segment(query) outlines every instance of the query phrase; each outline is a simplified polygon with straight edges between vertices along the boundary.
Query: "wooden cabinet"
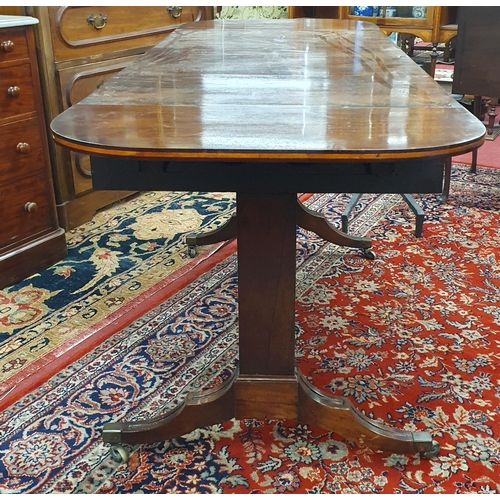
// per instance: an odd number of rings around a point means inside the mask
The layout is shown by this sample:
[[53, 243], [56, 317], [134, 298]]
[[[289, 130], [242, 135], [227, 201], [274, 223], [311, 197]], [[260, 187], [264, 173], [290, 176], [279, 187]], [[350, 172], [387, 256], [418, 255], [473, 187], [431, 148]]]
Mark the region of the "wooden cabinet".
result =
[[[457, 35], [457, 7], [448, 6], [444, 7], [437, 6], [419, 7], [406, 6], [390, 7], [366, 7], [341, 6], [337, 7], [290, 7], [290, 17], [329, 17], [343, 19], [357, 20], [374, 23], [387, 35], [394, 32], [413, 35], [424, 41], [432, 44], [431, 72], [433, 76], [437, 57], [438, 45], [447, 43]], [[365, 15], [361, 15], [361, 9], [370, 9]]]
[[0, 289], [11, 285], [61, 260], [66, 255], [66, 244], [63, 230], [59, 226], [56, 210], [46, 131], [33, 30], [33, 24], [22, 24], [37, 21], [23, 16], [0, 16], [0, 29], [0, 129]]
[[499, 49], [500, 39], [500, 6], [467, 6], [460, 7], [458, 23], [459, 28], [456, 49], [456, 56], [452, 89], [454, 93], [476, 95], [493, 98], [497, 98], [500, 94], [500, 53]]
[[[29, 13], [41, 21], [37, 29], [37, 43], [41, 58], [41, 70], [44, 87], [46, 112], [49, 122], [62, 111], [85, 97], [132, 61], [171, 33], [182, 23], [213, 18], [212, 7], [123, 7], [118, 6], [102, 7], [39, 7], [29, 7]], [[93, 191], [89, 157], [72, 152], [58, 146], [50, 138], [49, 143], [52, 160], [59, 220], [65, 229], [70, 229], [91, 219], [96, 210], [126, 196], [130, 192], [116, 191]]]
[[[497, 117], [497, 109], [500, 92], [500, 53], [498, 49], [500, 40], [499, 24], [500, 20], [500, 6], [467, 6], [459, 8], [458, 23], [458, 30], [452, 92], [458, 94], [474, 95], [474, 113], [480, 120], [483, 108], [483, 98], [487, 99], [489, 105], [487, 129], [487, 133], [495, 138], [498, 131], [498, 125], [494, 135], [495, 121]], [[471, 172], [475, 172], [477, 165], [477, 150], [473, 150]]]

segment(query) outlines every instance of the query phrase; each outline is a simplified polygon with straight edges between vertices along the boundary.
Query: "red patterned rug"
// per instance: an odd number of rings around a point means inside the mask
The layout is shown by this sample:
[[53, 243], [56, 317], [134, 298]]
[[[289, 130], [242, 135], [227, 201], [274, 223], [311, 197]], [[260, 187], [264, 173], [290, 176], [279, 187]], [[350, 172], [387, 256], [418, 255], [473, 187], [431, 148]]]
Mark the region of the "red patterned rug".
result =
[[[371, 451], [331, 432], [290, 421], [231, 421], [195, 431], [172, 441], [132, 447], [128, 464], [117, 464], [100, 438], [103, 423], [116, 420], [148, 418], [176, 403], [184, 391], [215, 385], [231, 376], [237, 354], [236, 291], [236, 254], [228, 257], [164, 302], [1, 413], [0, 461], [1, 493], [470, 493], [499, 493], [500, 441], [500, 375], [500, 177], [497, 170], [482, 169], [474, 177], [465, 166], [454, 165], [450, 200], [441, 204], [435, 196], [417, 196], [426, 213], [422, 239], [414, 236], [414, 217], [398, 195], [364, 196], [353, 214], [350, 229], [355, 234], [374, 237], [375, 261], [366, 260], [355, 250], [336, 247], [301, 229], [297, 238], [297, 360], [302, 372], [319, 388], [333, 395], [348, 396], [363, 413], [406, 430], [429, 430], [442, 449], [433, 459]], [[337, 222], [350, 195], [314, 195], [307, 204]]]

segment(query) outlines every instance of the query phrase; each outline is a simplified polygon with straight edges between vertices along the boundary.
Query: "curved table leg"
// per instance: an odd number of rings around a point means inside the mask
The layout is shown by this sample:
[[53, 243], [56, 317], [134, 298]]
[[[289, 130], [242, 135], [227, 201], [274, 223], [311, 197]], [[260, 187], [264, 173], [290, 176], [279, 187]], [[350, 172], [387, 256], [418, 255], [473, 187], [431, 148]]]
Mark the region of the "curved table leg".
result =
[[237, 229], [236, 214], [233, 214], [222, 226], [212, 231], [209, 231], [205, 233], [190, 233], [186, 235], [186, 243], [188, 246], [188, 250], [190, 257], [195, 257], [196, 253], [196, 246], [201, 245], [206, 245], [228, 240], [235, 238], [237, 233]]
[[116, 422], [104, 424], [102, 436], [104, 442], [116, 445], [124, 443], [135, 444], [159, 442], [181, 436], [196, 429], [229, 420], [234, 417], [234, 395], [233, 384], [238, 372], [235, 372], [232, 377], [215, 390], [196, 393], [189, 393], [184, 401], [175, 408], [154, 418], [140, 421]]
[[[433, 440], [429, 432], [412, 432], [401, 430], [373, 420], [363, 415], [344, 397], [333, 397], [312, 386], [299, 371], [298, 376], [238, 376], [237, 372], [222, 386], [211, 392], [199, 393], [190, 393], [184, 402], [169, 412], [148, 420], [110, 423], [104, 425], [102, 440], [115, 446], [123, 443], [136, 444], [159, 442], [181, 436], [195, 429], [223, 422], [235, 418], [279, 419], [288, 418], [334, 432], [362, 446], [372, 449], [403, 454], [419, 453], [426, 458], [435, 457], [439, 451], [439, 444]], [[126, 452], [120, 451], [116, 454], [126, 460]]]
[[408, 194], [402, 194], [403, 199], [404, 199], [408, 206], [414, 214], [416, 219], [415, 230], [415, 237], [422, 237], [422, 233], [424, 218], [424, 213], [422, 209], [415, 200], [412, 195]]
[[348, 219], [351, 212], [358, 202], [361, 197], [363, 193], [356, 193], [352, 195], [350, 200], [344, 211], [341, 216], [341, 222], [342, 232], [346, 233], [347, 235], [348, 231]]
[[[371, 239], [362, 237], [357, 237], [348, 235], [338, 230], [328, 222], [324, 216], [317, 212], [310, 210], [297, 199], [297, 225], [307, 230], [314, 232], [324, 239], [337, 245], [363, 249], [368, 256], [371, 248]], [[201, 245], [207, 245], [235, 238], [237, 233], [237, 218], [235, 213], [221, 227], [215, 230], [204, 233], [191, 233], [186, 236], [186, 242], [188, 246], [189, 255], [193, 258], [196, 254], [196, 246]]]
[[405, 454], [418, 452], [428, 459], [436, 456], [439, 451], [439, 444], [433, 440], [429, 432], [411, 432], [397, 429], [386, 424], [380, 423], [365, 416], [354, 407], [346, 397], [333, 397], [324, 393], [311, 385], [303, 375], [299, 373], [299, 420], [339, 434], [361, 446], [365, 446], [374, 450], [382, 450], [397, 453]]
[[297, 225], [305, 229], [313, 232], [325, 240], [340, 246], [344, 246], [352, 248], [358, 248], [362, 249], [366, 257], [373, 259], [375, 256], [371, 250], [372, 242], [370, 238], [351, 236], [340, 231], [330, 224], [323, 215], [317, 212], [310, 210], [297, 199], [296, 212], [296, 219]]

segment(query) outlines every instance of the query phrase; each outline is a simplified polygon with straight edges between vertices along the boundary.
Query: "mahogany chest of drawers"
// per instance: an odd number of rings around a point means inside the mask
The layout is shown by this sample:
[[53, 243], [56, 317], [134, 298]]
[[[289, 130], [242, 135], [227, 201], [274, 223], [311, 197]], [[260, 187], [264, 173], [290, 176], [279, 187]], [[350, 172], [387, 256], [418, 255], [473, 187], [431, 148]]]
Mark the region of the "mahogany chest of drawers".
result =
[[[27, 7], [29, 13], [40, 20], [40, 24], [36, 27], [37, 42], [40, 58], [46, 113], [49, 121], [73, 104], [84, 98], [132, 61], [171, 33], [182, 23], [213, 18], [213, 9], [209, 7], [127, 7], [123, 6], [95, 7], [38, 7]], [[96, 210], [131, 193], [120, 191], [93, 191], [89, 157], [70, 152], [58, 146], [49, 137], [49, 146], [52, 160], [57, 206], [60, 224], [66, 229], [70, 229], [91, 219]]]
[[0, 16], [3, 24], [9, 27], [0, 27], [0, 224], [0, 289], [11, 285], [61, 260], [66, 255], [66, 244], [63, 230], [59, 226], [56, 210], [44, 115], [37, 64], [33, 25], [22, 25], [30, 20], [22, 16]]

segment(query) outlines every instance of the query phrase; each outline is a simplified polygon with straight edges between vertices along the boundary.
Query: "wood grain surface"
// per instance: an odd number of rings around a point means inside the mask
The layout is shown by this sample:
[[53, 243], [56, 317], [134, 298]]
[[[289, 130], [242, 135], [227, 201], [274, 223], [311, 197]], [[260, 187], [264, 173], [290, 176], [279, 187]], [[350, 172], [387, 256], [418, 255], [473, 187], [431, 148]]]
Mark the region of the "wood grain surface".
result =
[[298, 161], [406, 159], [463, 153], [479, 146], [484, 140], [484, 126], [450, 96], [427, 74], [372, 24], [328, 19], [290, 19], [286, 20], [244, 21], [217, 20], [186, 24], [122, 71], [91, 95], [56, 117], [51, 126], [56, 141], [73, 149], [89, 153], [152, 159], [294, 160]]

